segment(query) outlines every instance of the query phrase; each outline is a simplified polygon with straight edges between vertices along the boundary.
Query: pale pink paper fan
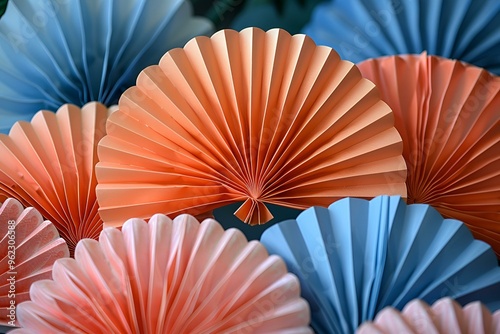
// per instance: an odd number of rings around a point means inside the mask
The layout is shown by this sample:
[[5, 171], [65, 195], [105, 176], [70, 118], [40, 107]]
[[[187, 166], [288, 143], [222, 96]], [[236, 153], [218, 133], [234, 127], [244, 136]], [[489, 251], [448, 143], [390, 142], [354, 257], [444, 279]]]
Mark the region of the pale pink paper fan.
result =
[[379, 97], [376, 87], [361, 76], [355, 65], [341, 59], [332, 48], [317, 45], [306, 35], [291, 35], [279, 28], [265, 32], [256, 28], [248, 28], [241, 31], [222, 30], [210, 37], [195, 37], [182, 49], [174, 49], [165, 54], [158, 65], [148, 67], [138, 76], [137, 85], [124, 92], [119, 102], [119, 109], [107, 122], [107, 135], [99, 144], [99, 162], [97, 166], [99, 211], [106, 226], [117, 226], [133, 214], [146, 219], [156, 212], [169, 214], [188, 213], [197, 215], [234, 202], [245, 202], [234, 214], [243, 221], [252, 224], [262, 224], [273, 218], [265, 203], [303, 209], [313, 205], [327, 205], [344, 196], [371, 197], [383, 194], [405, 194], [406, 167], [401, 154], [402, 148], [401, 138], [394, 127], [392, 111]]
[[18, 315], [23, 329], [11, 333], [59, 332], [68, 333], [120, 334], [125, 333], [190, 333], [313, 333], [308, 326], [310, 318], [308, 303], [300, 297], [300, 289], [298, 279], [288, 272], [283, 260], [277, 256], [269, 256], [263, 245], [256, 241], [248, 242], [239, 230], [231, 229], [225, 231], [214, 219], [206, 219], [201, 224], [192, 216], [182, 215], [172, 220], [163, 215], [157, 214], [152, 217], [148, 223], [139, 219], [129, 219], [120, 230], [115, 228], [104, 228], [98, 241], [88, 239], [78, 242], [74, 258], [58, 260], [54, 265], [53, 280], [44, 280], [33, 285], [30, 292], [31, 300], [18, 306]]
[[431, 306], [420, 300], [414, 300], [407, 304], [401, 312], [391, 307], [388, 307], [379, 312], [373, 322], [366, 322], [360, 326], [356, 332], [358, 334], [399, 334], [403, 333], [410, 334], [455, 334], [459, 333], [466, 334], [500, 334], [500, 311], [497, 311], [493, 314], [483, 305], [479, 302], [473, 302], [467, 305], [462, 308], [457, 302], [447, 297], [437, 301]]
[[374, 82], [379, 89], [384, 100], [394, 111], [396, 127], [403, 138], [404, 148], [403, 152], [408, 168], [407, 186], [409, 203], [427, 203], [436, 208], [443, 216], [463, 221], [472, 231], [475, 237], [489, 243], [500, 258], [500, 77], [494, 76], [483, 69], [457, 61], [424, 54], [418, 55], [409, 55], [385, 57], [365, 61], [358, 65], [363, 75]]
[[29, 299], [29, 290], [32, 283], [39, 280], [50, 278], [53, 264], [57, 259], [70, 256], [66, 242], [59, 235], [53, 224], [49, 221], [45, 221], [37, 210], [31, 207], [24, 209], [20, 202], [12, 198], [8, 198], [0, 207], [0, 325], [17, 325], [16, 312], [15, 307], [20, 303]]
[[104, 105], [95, 102], [87, 104], [81, 108], [68, 104], [61, 107], [57, 112], [41, 111], [34, 116], [31, 122], [18, 122], [12, 128], [8, 136], [0, 133], [0, 192], [0, 196], [14, 197], [26, 205], [35, 207], [43, 216], [54, 224], [63, 238], [67, 241], [71, 254], [79, 240], [83, 238], [97, 238], [102, 228], [102, 222], [98, 214], [98, 205], [95, 194], [96, 180], [94, 169], [97, 159], [97, 143], [105, 134], [105, 125], [109, 110]]

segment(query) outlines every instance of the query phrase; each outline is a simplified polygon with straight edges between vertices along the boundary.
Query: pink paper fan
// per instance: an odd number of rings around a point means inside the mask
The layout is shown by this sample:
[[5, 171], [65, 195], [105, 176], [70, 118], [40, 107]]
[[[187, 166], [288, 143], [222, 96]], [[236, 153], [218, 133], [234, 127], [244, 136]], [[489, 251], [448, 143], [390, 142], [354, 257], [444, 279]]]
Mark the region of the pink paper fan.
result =
[[458, 303], [449, 298], [442, 298], [436, 302], [431, 306], [420, 300], [415, 300], [407, 304], [401, 312], [391, 307], [384, 308], [377, 316], [373, 322], [366, 322], [359, 327], [356, 334], [395, 334], [406, 333], [410, 334], [417, 333], [454, 334], [458, 333], [467, 334], [487, 334], [500, 333], [500, 311], [491, 314], [487, 308], [479, 302], [474, 302], [469, 304], [462, 308]]
[[95, 102], [87, 104], [81, 108], [68, 104], [61, 107], [57, 112], [41, 111], [34, 116], [31, 122], [18, 122], [12, 128], [9, 135], [0, 134], [0, 195], [0, 199], [5, 196], [16, 198], [27, 206], [32, 206], [55, 225], [61, 236], [65, 239], [72, 254], [79, 239], [86, 238], [97, 238], [102, 228], [102, 222], [98, 214], [98, 206], [95, 193], [96, 181], [94, 167], [97, 162], [97, 143], [105, 134], [105, 125], [107, 117], [113, 108], [108, 109], [103, 105]]
[[57, 259], [69, 256], [69, 251], [65, 241], [59, 235], [53, 224], [49, 221], [45, 221], [37, 210], [31, 207], [24, 209], [20, 202], [10, 197], [0, 207], [0, 259], [0, 325], [18, 325], [16, 317], [15, 307], [20, 303], [29, 299], [29, 290], [32, 283], [39, 280], [50, 278], [53, 264]]
[[121, 231], [115, 228], [107, 228], [103, 230], [98, 241], [89, 239], [80, 241], [76, 248], [74, 259], [63, 259], [54, 263], [53, 280], [46, 280], [36, 283], [30, 290], [31, 301], [21, 304], [17, 310], [22, 328], [11, 333], [57, 332], [72, 333], [302, 333], [312, 333], [308, 326], [310, 318], [308, 304], [301, 298], [298, 279], [288, 272], [282, 259], [276, 256], [269, 256], [262, 244], [256, 241], [248, 242], [239, 230], [233, 229], [226, 231], [213, 219], [207, 219], [200, 224], [193, 216], [182, 215], [173, 220], [157, 213], [148, 223], [139, 219], [129, 219], [123, 226]]

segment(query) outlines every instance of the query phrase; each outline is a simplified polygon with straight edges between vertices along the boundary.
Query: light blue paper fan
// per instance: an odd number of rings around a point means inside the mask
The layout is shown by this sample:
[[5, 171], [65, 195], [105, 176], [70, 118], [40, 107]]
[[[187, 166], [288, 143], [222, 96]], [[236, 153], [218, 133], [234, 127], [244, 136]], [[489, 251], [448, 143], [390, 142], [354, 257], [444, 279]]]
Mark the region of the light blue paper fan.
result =
[[185, 0], [100, 0], [9, 0], [5, 15], [0, 19], [0, 132], [7, 133], [16, 120], [29, 120], [40, 109], [55, 110], [65, 103], [71, 103], [81, 106], [90, 101], [99, 101], [106, 105], [116, 104], [121, 93], [135, 83], [138, 73], [147, 66], [157, 63], [163, 54], [174, 47], [181, 47], [194, 36], [212, 33], [213, 28], [211, 22], [203, 18], [193, 17], [190, 3]]
[[430, 54], [464, 61], [486, 69], [495, 74], [500, 75], [500, 1], [496, 0], [356, 0], [345, 1], [333, 0], [316, 7], [309, 24], [304, 27], [303, 32], [311, 37], [318, 44], [327, 45], [335, 48], [342, 58], [355, 62], [386, 55], [421, 53], [426, 50]]
[[406, 303], [416, 298], [422, 299], [430, 304], [444, 296], [449, 296], [464, 304], [476, 300], [482, 301], [493, 311], [500, 308], [500, 272], [494, 252], [486, 243], [474, 239], [465, 225], [457, 220], [445, 219], [433, 208], [424, 204], [406, 205], [400, 197], [379, 196], [370, 201], [348, 198], [336, 202], [328, 208], [315, 207], [307, 209], [294, 220], [285, 221], [271, 227], [263, 233], [261, 240], [271, 254], [277, 254], [284, 258], [289, 270], [297, 275], [301, 282], [302, 296], [310, 303], [313, 329], [318, 333], [352, 333], [364, 321], [373, 319], [380, 309], [390, 305], [402, 310]]

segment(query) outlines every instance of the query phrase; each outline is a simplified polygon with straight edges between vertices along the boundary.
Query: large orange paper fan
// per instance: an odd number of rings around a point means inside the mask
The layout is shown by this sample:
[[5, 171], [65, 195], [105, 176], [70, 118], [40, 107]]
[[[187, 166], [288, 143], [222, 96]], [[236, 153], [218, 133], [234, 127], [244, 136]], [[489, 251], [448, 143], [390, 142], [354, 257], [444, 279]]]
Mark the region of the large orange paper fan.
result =
[[377, 85], [383, 98], [394, 110], [396, 127], [403, 137], [404, 149], [403, 153], [408, 167], [407, 188], [408, 186], [408, 203], [427, 203], [436, 208], [443, 216], [457, 219], [466, 223], [476, 237], [489, 243], [500, 257], [500, 77], [494, 76], [480, 68], [457, 61], [424, 54], [418, 55], [394, 56], [369, 60], [359, 64], [362, 74]]
[[197, 37], [188, 42], [183, 49], [174, 49], [165, 54], [159, 65], [148, 67], [139, 75], [136, 86], [125, 92], [119, 102], [119, 110], [108, 119], [107, 135], [99, 144], [99, 163], [96, 168], [98, 182], [97, 195], [104, 225], [117, 226], [132, 214], [147, 218], [156, 212], [201, 214], [228, 203], [239, 201], [245, 202], [235, 213], [241, 220], [251, 224], [263, 224], [273, 217], [264, 204], [268, 203], [302, 209], [313, 205], [326, 205], [343, 196], [370, 197], [381, 194], [405, 194], [406, 167], [403, 159], [401, 138], [394, 127], [392, 111], [380, 98], [373, 84], [361, 76], [358, 70], [352, 63], [341, 60], [336, 52], [328, 47], [317, 46], [305, 35], [290, 36], [285, 30], [275, 29], [265, 32], [256, 28], [248, 28], [240, 32], [222, 29], [211, 37]]
[[79, 239], [85, 238], [97, 238], [102, 228], [102, 222], [98, 214], [98, 206], [95, 193], [96, 181], [94, 170], [97, 159], [97, 143], [105, 135], [105, 122], [109, 111], [104, 105], [97, 103], [90, 103], [81, 108], [68, 104], [61, 107], [57, 112], [41, 111], [36, 114], [30, 123], [22, 121], [15, 124], [8, 135], [0, 134], [0, 195], [16, 198], [26, 205], [35, 207], [43, 216], [54, 224], [63, 238], [67, 241], [71, 254]]

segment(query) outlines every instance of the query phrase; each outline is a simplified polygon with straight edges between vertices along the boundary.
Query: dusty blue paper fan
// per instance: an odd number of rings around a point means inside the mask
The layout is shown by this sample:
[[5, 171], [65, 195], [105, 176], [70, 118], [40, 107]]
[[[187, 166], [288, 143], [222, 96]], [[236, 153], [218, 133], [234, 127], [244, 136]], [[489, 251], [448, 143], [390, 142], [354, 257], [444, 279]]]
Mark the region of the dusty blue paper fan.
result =
[[68, 0], [9, 0], [6, 12], [0, 21], [0, 132], [7, 133], [16, 120], [29, 120], [39, 109], [56, 110], [65, 103], [72, 103], [81, 106], [90, 101], [99, 101], [108, 106], [116, 103], [121, 93], [135, 83], [138, 73], [144, 68], [152, 64], [156, 64], [164, 53], [173, 47], [181, 47], [193, 36], [212, 33], [213, 28], [211, 22], [203, 18], [193, 17], [190, 3], [186, 0], [132, 0], [128, 1], [114, 0], [105, 1], [93, 0], [78, 1]]
[[500, 1], [495, 0], [357, 0], [345, 1], [333, 0], [317, 6], [308, 25], [302, 31], [314, 39], [315, 43], [334, 47], [343, 58], [355, 62], [386, 55], [420, 53], [425, 50], [430, 54], [464, 61], [486, 69], [495, 74], [500, 75]]
[[285, 221], [271, 227], [263, 233], [261, 240], [271, 254], [277, 254], [284, 258], [289, 270], [297, 275], [301, 282], [302, 296], [310, 303], [313, 329], [318, 333], [352, 333], [362, 322], [373, 319], [380, 310], [389, 305], [401, 309], [411, 300], [418, 298], [430, 304], [446, 295], [463, 304], [479, 299], [493, 311], [500, 308], [500, 272], [494, 252], [486, 243], [474, 239], [464, 224], [457, 220], [443, 219], [437, 211], [428, 205], [422, 204], [406, 205], [400, 197], [379, 196], [370, 201], [348, 198], [336, 202], [328, 208], [315, 207], [305, 210], [294, 220]]

